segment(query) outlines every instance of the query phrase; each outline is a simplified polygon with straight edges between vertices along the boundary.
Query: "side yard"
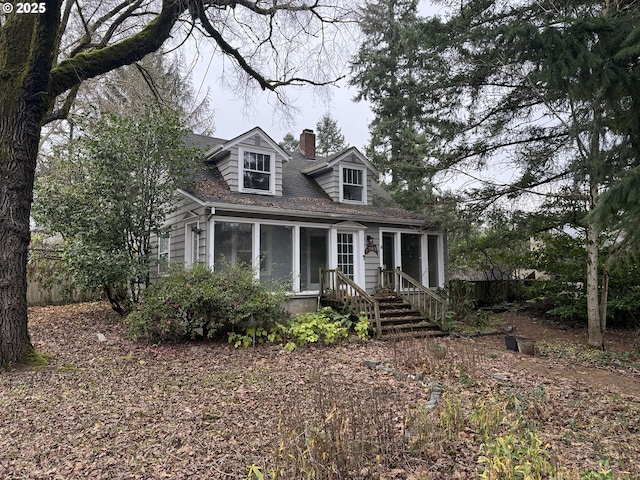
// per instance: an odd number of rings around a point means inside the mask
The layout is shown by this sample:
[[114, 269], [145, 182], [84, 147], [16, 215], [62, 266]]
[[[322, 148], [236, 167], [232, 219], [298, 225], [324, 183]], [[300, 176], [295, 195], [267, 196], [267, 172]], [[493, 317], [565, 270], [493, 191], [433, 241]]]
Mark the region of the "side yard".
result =
[[273, 345], [238, 351], [224, 343], [209, 341], [178, 345], [147, 346], [124, 339], [107, 306], [96, 302], [61, 307], [39, 307], [30, 309], [30, 327], [35, 345], [50, 361], [45, 367], [0, 372], [0, 478], [43, 479], [95, 478], [112, 479], [161, 478], [241, 479], [250, 478], [403, 479], [480, 478], [522, 478], [525, 470], [544, 472], [543, 478], [583, 479], [640, 478], [640, 362], [637, 343], [625, 336], [617, 354], [581, 351], [579, 332], [562, 331], [520, 315], [504, 318], [519, 334], [539, 339], [535, 358], [504, 349], [504, 336], [426, 340], [346, 342], [336, 347], [312, 347], [288, 353]]

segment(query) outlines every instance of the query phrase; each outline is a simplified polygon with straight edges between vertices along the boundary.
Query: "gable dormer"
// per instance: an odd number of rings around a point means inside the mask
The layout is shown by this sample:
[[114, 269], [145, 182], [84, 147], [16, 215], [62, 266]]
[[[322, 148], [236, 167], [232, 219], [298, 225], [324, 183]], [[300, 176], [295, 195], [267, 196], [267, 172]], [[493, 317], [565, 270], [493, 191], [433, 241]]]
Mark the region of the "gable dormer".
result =
[[375, 168], [357, 148], [351, 147], [307, 168], [302, 172], [314, 179], [330, 197], [335, 202], [350, 204], [372, 205], [372, 185], [377, 179], [379, 175]]
[[215, 163], [232, 192], [278, 196], [282, 196], [282, 173], [283, 163], [289, 161], [290, 157], [280, 146], [259, 127], [255, 128], [212, 149], [206, 154], [207, 158]]

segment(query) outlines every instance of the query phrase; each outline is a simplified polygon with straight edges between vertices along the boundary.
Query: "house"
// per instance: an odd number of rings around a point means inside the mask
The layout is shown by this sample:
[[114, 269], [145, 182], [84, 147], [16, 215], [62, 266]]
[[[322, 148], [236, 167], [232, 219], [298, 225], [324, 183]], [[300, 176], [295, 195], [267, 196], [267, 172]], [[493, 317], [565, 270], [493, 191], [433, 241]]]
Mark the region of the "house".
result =
[[[375, 168], [357, 148], [352, 147], [327, 158], [317, 158], [315, 152], [315, 133], [304, 129], [300, 138], [300, 152], [286, 152], [262, 128], [256, 127], [230, 140], [194, 135], [190, 139], [204, 151], [204, 167], [201, 177], [192, 189], [180, 191], [182, 199], [178, 209], [167, 219], [168, 235], [158, 241], [158, 256], [163, 261], [206, 264], [215, 269], [229, 263], [233, 265], [243, 262], [253, 266], [261, 282], [290, 281], [292, 292], [289, 308], [294, 311], [317, 307], [319, 295], [340, 292], [343, 297], [370, 296], [378, 289], [394, 282], [393, 275], [380, 273], [398, 268], [408, 277], [414, 279], [426, 290], [444, 286], [446, 279], [446, 241], [443, 232], [420, 215], [398, 208], [377, 182], [379, 175]], [[371, 305], [358, 307], [374, 314]]]

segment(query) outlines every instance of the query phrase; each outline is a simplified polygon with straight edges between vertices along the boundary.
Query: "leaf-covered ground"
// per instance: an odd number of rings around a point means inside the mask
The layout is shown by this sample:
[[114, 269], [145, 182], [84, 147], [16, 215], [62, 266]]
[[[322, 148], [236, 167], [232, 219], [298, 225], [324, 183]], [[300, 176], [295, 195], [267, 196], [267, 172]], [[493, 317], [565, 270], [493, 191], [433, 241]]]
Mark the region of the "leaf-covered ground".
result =
[[[132, 343], [121, 336], [107, 305], [93, 303], [58, 307], [30, 309], [30, 330], [35, 347], [48, 357], [48, 367], [11, 369], [0, 373], [0, 479], [144, 478], [245, 479], [278, 470], [282, 478], [302, 479], [303, 472], [314, 470], [319, 478], [435, 479], [442, 478], [478, 478], [484, 467], [480, 462], [483, 422], [497, 421], [491, 435], [506, 434], [521, 414], [539, 437], [551, 464], [574, 472], [607, 468], [622, 479], [640, 475], [640, 372], [637, 337], [627, 333], [611, 338], [616, 354], [594, 352], [582, 348], [583, 332], [565, 331], [520, 315], [509, 314], [503, 321], [516, 327], [516, 333], [537, 339], [537, 354], [533, 358], [504, 349], [504, 335], [436, 340], [447, 349], [443, 360], [432, 355], [432, 340], [392, 342], [345, 343], [335, 348], [317, 347], [287, 353], [273, 345], [238, 351], [219, 341], [170, 346], [150, 346]], [[364, 360], [381, 361], [395, 369], [395, 375], [367, 367]], [[425, 410], [435, 388], [436, 381], [443, 392], [435, 410]], [[404, 373], [421, 375], [425, 382], [405, 378]], [[353, 470], [346, 474], [334, 466], [345, 465]]]

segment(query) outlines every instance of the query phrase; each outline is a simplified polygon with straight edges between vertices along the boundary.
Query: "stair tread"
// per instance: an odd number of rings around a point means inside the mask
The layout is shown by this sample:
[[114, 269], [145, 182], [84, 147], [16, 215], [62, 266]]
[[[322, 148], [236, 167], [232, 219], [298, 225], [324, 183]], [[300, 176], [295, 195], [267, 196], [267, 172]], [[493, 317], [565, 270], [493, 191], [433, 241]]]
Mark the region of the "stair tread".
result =
[[439, 326], [433, 323], [429, 322], [422, 323], [412, 323], [390, 324], [382, 324], [381, 326], [382, 330], [392, 330], [397, 329], [401, 330], [412, 329], [439, 329]]
[[385, 333], [382, 338], [385, 340], [403, 339], [408, 338], [431, 337], [436, 337], [447, 336], [446, 333], [439, 330], [421, 330], [419, 331], [408, 331], [393, 333]]
[[431, 320], [426, 316], [419, 314], [415, 315], [404, 315], [380, 316], [381, 320], [396, 321], [404, 319], [408, 321], [418, 322]]

